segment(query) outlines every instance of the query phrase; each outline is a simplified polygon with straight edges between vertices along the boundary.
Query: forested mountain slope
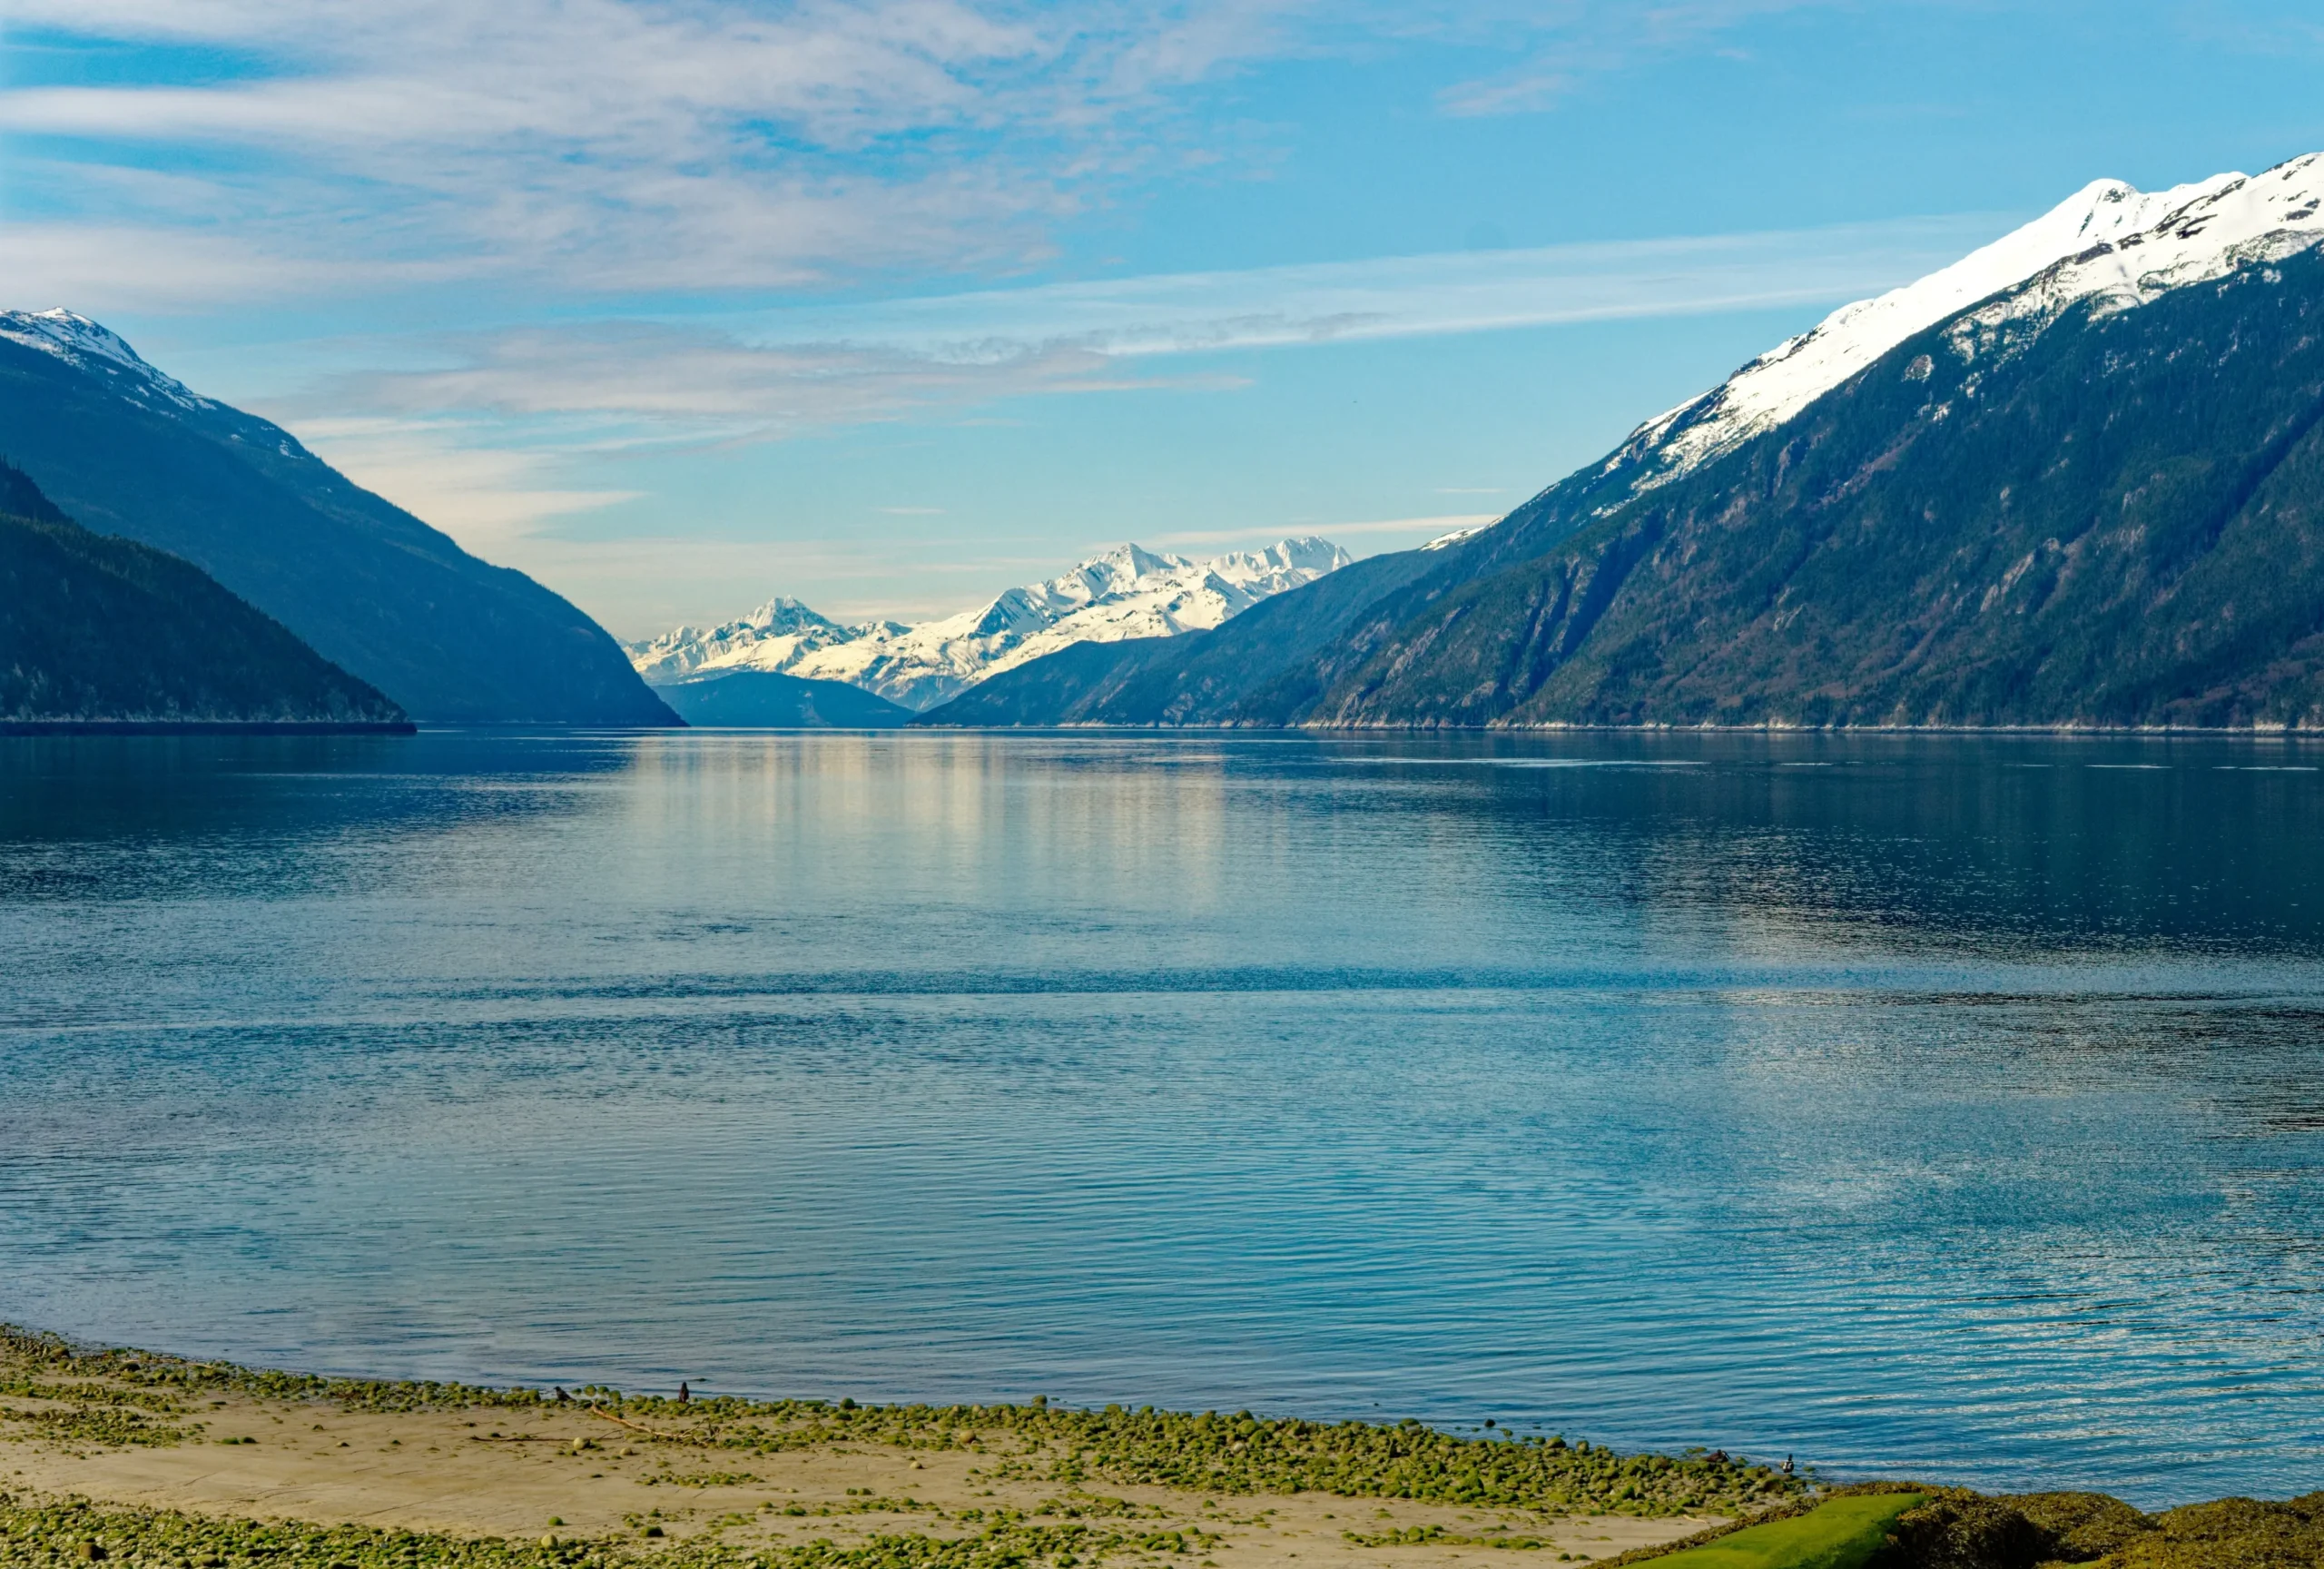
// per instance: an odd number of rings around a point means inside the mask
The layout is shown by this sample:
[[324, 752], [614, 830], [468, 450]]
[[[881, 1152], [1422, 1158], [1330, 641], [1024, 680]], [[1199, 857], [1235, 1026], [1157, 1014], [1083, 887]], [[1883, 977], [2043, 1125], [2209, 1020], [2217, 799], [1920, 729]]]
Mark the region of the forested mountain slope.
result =
[[0, 463], [0, 724], [195, 723], [389, 725], [402, 724], [404, 714], [379, 692], [321, 658], [284, 627], [229, 592], [191, 564], [141, 544], [92, 533], [64, 518], [22, 472]]
[[2324, 713], [2324, 261], [2311, 251], [2122, 311], [2082, 301], [2055, 320], [1970, 319], [1914, 338], [1799, 417], [1680, 479], [1635, 497], [1538, 558], [1481, 575], [1402, 623], [1301, 717], [1323, 725], [1747, 724], [2316, 725]]
[[726, 671], [656, 689], [690, 726], [861, 729], [901, 727], [912, 718], [913, 711], [849, 683], [801, 677], [779, 672], [747, 668]]

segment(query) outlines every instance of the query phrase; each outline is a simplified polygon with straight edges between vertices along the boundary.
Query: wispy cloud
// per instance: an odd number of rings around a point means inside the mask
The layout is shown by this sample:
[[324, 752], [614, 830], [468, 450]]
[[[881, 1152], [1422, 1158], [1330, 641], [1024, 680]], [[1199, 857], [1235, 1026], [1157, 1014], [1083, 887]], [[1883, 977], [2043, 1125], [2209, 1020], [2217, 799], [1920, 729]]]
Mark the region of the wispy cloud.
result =
[[1152, 364], [1165, 357], [1393, 336], [1413, 336], [1843, 301], [1906, 281], [1949, 261], [2004, 226], [1999, 217], [1969, 215], [1813, 230], [1409, 257], [1108, 281], [727, 316], [714, 322], [629, 321], [512, 330], [444, 340], [438, 366], [338, 377], [317, 390], [314, 410], [576, 418], [724, 440], [775, 438], [803, 429], [888, 419], [910, 410], [1019, 396], [1235, 384], [1216, 371], [1167, 379]]
[[425, 421], [476, 417], [553, 423], [562, 440], [606, 444], [681, 441], [730, 443], [782, 439], [808, 429], [879, 422], [934, 408], [1034, 393], [1088, 393], [1167, 384], [1094, 350], [1038, 343], [964, 360], [872, 342], [757, 343], [722, 330], [654, 322], [615, 322], [565, 328], [530, 327], [446, 339], [442, 362], [430, 368], [341, 372], [278, 406], [303, 419], [361, 414]]
[[78, 169], [167, 173], [210, 225], [227, 225], [281, 276], [388, 261], [456, 262], [475, 277], [552, 277], [566, 287], [611, 291], [770, 288], [894, 265], [1003, 266], [1039, 252], [1044, 222], [1084, 202], [1095, 183], [1153, 154], [1156, 114], [1175, 87], [1269, 45], [1274, 12], [1263, 0], [1193, 0], [1151, 7], [1101, 3], [1039, 10], [943, 0], [820, 0], [776, 8], [722, 0], [13, 0], [11, 32], [74, 40], [172, 41], [240, 51], [251, 64], [228, 79], [123, 85], [34, 84], [0, 93], [0, 132], [87, 149], [34, 194], [70, 206], [89, 193], [66, 188]]
[[620, 498], [548, 483], [560, 458], [678, 445], [733, 447], [840, 427], [931, 417], [964, 418], [1004, 400], [1129, 392], [1231, 390], [1246, 383], [1237, 370], [1196, 357], [1231, 350], [1846, 301], [1916, 277], [1992, 236], [2006, 221], [1975, 215], [1838, 228], [1178, 274], [675, 321], [636, 321], [530, 327], [437, 338], [429, 364], [330, 374], [263, 410], [293, 423], [330, 458], [471, 538], [498, 541], [537, 521]]
[[[1415, 38], [1497, 51], [1510, 68], [1445, 90], [1439, 108], [1460, 116], [1541, 107], [1574, 83], [1682, 49], [1723, 46], [1751, 18], [1818, 0], [5, 0], [12, 69], [0, 93], [0, 148], [7, 171], [0, 266], [19, 305], [248, 315], [276, 380], [272, 394], [241, 398], [297, 426], [336, 462], [477, 543], [558, 552], [564, 567], [620, 583], [637, 565], [610, 544], [550, 540], [541, 523], [631, 498], [603, 454], [770, 441], [836, 426], [1000, 417], [1010, 399], [1238, 389], [1248, 367], [1216, 356], [1271, 347], [1843, 301], [1948, 262], [1999, 225], [1982, 218], [1485, 253], [1437, 254], [1014, 288], [977, 287], [1039, 265], [1077, 216], [1134, 202], [1142, 182], [1209, 160], [1221, 179], [1263, 175], [1267, 155], [1215, 114], [1219, 84], [1269, 59], [1364, 51]], [[27, 59], [112, 43], [151, 64], [143, 80], [32, 70]], [[872, 302], [744, 310], [770, 300], [828, 298], [831, 284]], [[497, 322], [488, 331], [410, 332], [411, 321]], [[747, 548], [708, 540], [691, 558], [705, 568]], [[287, 344], [300, 312], [329, 342]], [[1459, 520], [1379, 523], [1382, 535]]]
[[1551, 108], [1590, 79], [1708, 48], [1724, 48], [1730, 35], [1768, 15], [1847, 4], [1847, 0], [1656, 0], [1638, 5], [1596, 4], [1584, 0], [1515, 0], [1510, 4], [1486, 1], [1444, 12], [1425, 10], [1407, 24], [1408, 29], [1496, 44], [1516, 57], [1513, 64], [1491, 74], [1453, 84], [1439, 91], [1438, 104], [1444, 112], [1462, 117], [1537, 112]]
[[638, 498], [636, 490], [572, 488], [553, 479], [569, 447], [477, 440], [478, 431], [463, 422], [371, 416], [320, 418], [301, 423], [301, 438], [359, 483], [388, 494], [419, 516], [448, 522], [470, 545], [503, 548], [536, 531], [544, 520], [597, 509]]
[[1312, 0], [1086, 0], [1046, 5], [1009, 0], [9, 0], [10, 45], [191, 44], [232, 66], [131, 84], [27, 80], [0, 91], [0, 134], [10, 138], [12, 228], [8, 257], [42, 280], [93, 266], [75, 299], [86, 308], [195, 304], [458, 281], [620, 295], [788, 289], [903, 269], [962, 276], [1009, 271], [1048, 256], [1052, 228], [1165, 168], [1235, 154], [1234, 137], [1190, 109], [1193, 93], [1257, 62], [1385, 36], [1487, 44], [1515, 58], [1509, 70], [1444, 89], [1446, 113], [1480, 115], [1541, 106], [1575, 79], [1720, 40], [1755, 17], [1835, 0], [1680, 0], [1637, 7], [1603, 0], [1443, 0], [1327, 8]]

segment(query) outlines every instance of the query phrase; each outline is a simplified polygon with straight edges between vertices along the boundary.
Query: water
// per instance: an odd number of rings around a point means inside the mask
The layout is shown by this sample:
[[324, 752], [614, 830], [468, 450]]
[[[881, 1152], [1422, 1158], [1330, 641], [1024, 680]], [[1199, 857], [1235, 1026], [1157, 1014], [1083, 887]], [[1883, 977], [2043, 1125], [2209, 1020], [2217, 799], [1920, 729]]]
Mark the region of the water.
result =
[[0, 741], [0, 1317], [103, 1340], [301, 1367], [475, 1379], [940, 1400], [1020, 1397], [1506, 1423], [1637, 1447], [1706, 1444], [1845, 1473], [2105, 1487], [2147, 1504], [2324, 1485], [2324, 752], [2283, 742], [1597, 736], [1520, 740], [1240, 736], [444, 735], [399, 738]]

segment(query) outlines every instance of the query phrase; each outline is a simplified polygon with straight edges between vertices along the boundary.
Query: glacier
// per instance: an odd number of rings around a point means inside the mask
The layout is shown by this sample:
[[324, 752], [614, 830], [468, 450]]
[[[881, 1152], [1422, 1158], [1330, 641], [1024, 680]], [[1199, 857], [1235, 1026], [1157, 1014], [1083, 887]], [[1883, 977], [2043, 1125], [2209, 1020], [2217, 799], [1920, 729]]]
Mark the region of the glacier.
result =
[[1213, 628], [1265, 598], [1315, 580], [1351, 563], [1347, 551], [1321, 538], [1302, 536], [1256, 550], [1197, 560], [1127, 544], [1090, 558], [1052, 579], [1009, 589], [980, 607], [931, 622], [842, 624], [823, 617], [794, 598], [776, 597], [740, 618], [705, 628], [686, 626], [626, 646], [634, 666], [652, 686], [667, 686], [751, 669], [850, 683], [917, 711], [934, 707], [990, 676], [1078, 643], [1167, 636]]

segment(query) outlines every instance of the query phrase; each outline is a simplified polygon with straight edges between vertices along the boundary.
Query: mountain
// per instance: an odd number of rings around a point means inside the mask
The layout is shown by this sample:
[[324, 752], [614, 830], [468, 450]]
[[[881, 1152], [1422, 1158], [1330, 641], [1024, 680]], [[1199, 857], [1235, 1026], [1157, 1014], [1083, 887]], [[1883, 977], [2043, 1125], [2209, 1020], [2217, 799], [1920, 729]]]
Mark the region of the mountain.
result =
[[408, 728], [403, 712], [381, 694], [323, 659], [276, 622], [223, 588], [191, 563], [131, 541], [95, 534], [70, 521], [22, 471], [0, 462], [0, 726], [66, 724], [285, 725]]
[[65, 311], [0, 312], [0, 447], [68, 514], [96, 532], [135, 540], [187, 560], [414, 715], [437, 721], [665, 725], [678, 721], [630, 669], [617, 645], [579, 610], [520, 573], [480, 561], [417, 518], [344, 479], [279, 427], [196, 394], [151, 366], [110, 330]]
[[987, 725], [1277, 724], [1294, 722], [1315, 695], [1310, 673], [1362, 614], [1385, 596], [1425, 576], [1437, 563], [1428, 551], [1408, 551], [1367, 558], [1303, 587], [1270, 598], [1216, 629], [1178, 637], [1078, 645], [1004, 672], [921, 715], [915, 724]]
[[1695, 400], [1646, 423], [1610, 456], [1553, 485], [1492, 528], [1380, 573], [1383, 590], [1353, 610], [1309, 587], [1271, 603], [1272, 620], [1221, 629], [1268, 636], [1224, 662], [1195, 638], [1106, 667], [1029, 665], [924, 722], [1423, 725], [2304, 725], [2324, 723], [2324, 164], [2309, 156], [2250, 178], [2231, 174], [2153, 196], [2106, 183], [1930, 279], [1837, 312]]
[[791, 598], [778, 598], [741, 619], [704, 630], [686, 627], [628, 648], [636, 670], [659, 689], [713, 672], [753, 669], [845, 682], [915, 710], [929, 707], [998, 674], [1075, 645], [1167, 637], [1217, 627], [1272, 597], [1347, 567], [1347, 553], [1321, 538], [1287, 539], [1262, 551], [1230, 554], [1202, 561], [1123, 546], [1046, 582], [1009, 589], [979, 609], [914, 626], [884, 621], [843, 627]]
[[689, 725], [715, 727], [869, 729], [900, 727], [913, 718], [913, 712], [860, 687], [842, 682], [803, 678], [772, 671], [737, 668], [660, 687], [660, 694]]

